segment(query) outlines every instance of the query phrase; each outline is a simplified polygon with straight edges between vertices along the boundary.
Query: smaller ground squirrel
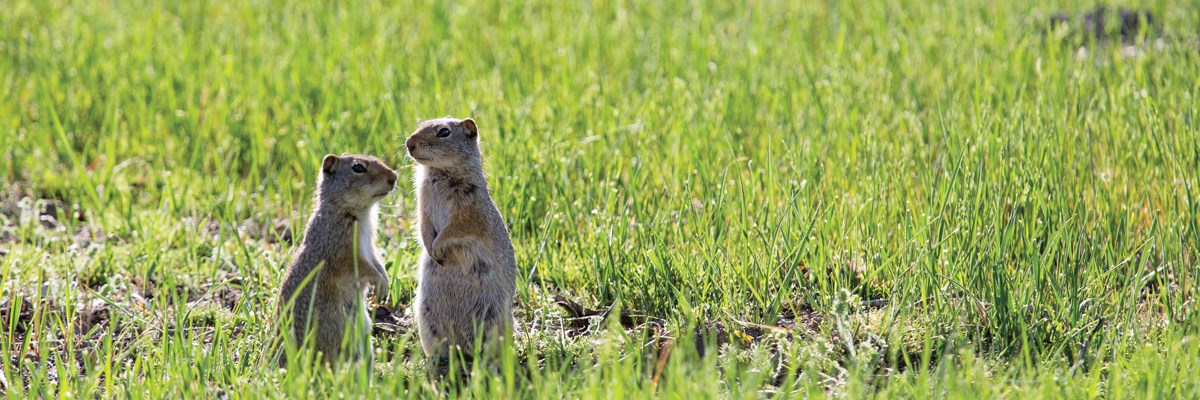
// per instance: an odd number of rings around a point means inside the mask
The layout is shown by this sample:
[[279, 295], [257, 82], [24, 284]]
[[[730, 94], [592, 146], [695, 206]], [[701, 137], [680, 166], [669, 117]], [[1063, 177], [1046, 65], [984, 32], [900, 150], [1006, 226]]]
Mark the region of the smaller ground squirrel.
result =
[[410, 156], [416, 161], [414, 179], [418, 208], [418, 237], [424, 248], [418, 267], [418, 286], [415, 298], [415, 318], [425, 356], [435, 359], [456, 355], [471, 356], [477, 332], [482, 333], [481, 343], [492, 344], [505, 341], [512, 333], [512, 299], [515, 291], [516, 261], [508, 230], [498, 209], [490, 196], [482, 165], [477, 126], [472, 119], [447, 118], [423, 121], [405, 143]]
[[[369, 338], [371, 322], [366, 310], [367, 286], [372, 287], [377, 298], [381, 298], [387, 293], [388, 281], [384, 267], [375, 252], [374, 241], [378, 202], [394, 189], [397, 173], [375, 157], [351, 154], [325, 156], [318, 176], [314, 210], [305, 227], [303, 240], [283, 278], [277, 304], [279, 322], [291, 324], [282, 328], [282, 333], [291, 335], [294, 344], [300, 345], [308, 332], [314, 333], [314, 348], [328, 364], [343, 359], [360, 359], [364, 354], [369, 356]], [[366, 326], [350, 326], [360, 315]], [[349, 354], [341, 354], [344, 347]]]

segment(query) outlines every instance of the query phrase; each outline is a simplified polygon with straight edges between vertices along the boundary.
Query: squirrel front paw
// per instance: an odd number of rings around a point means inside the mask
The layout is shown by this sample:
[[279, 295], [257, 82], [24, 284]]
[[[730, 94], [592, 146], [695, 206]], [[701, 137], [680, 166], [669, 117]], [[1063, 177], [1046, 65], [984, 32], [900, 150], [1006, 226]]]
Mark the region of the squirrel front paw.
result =
[[446, 255], [443, 249], [436, 247], [431, 247], [429, 250], [429, 254], [430, 258], [440, 265], [444, 263]]
[[430, 256], [438, 265], [444, 265], [450, 255], [453, 248], [453, 243], [449, 241], [440, 238], [435, 240], [428, 250]]
[[372, 288], [372, 293], [376, 299], [376, 300], [380, 301], [384, 300], [387, 296], [389, 292], [389, 282], [386, 276], [380, 276], [371, 284]]

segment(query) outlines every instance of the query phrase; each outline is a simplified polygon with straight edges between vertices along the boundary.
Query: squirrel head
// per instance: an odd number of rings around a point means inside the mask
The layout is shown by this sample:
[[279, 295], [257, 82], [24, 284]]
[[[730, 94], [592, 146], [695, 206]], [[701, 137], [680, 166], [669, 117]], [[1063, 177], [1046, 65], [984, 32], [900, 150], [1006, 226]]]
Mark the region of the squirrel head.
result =
[[457, 119], [450, 117], [422, 121], [416, 129], [407, 139], [405, 143], [409, 156], [419, 164], [433, 168], [442, 169], [453, 168], [457, 166], [480, 164], [481, 158], [478, 142], [478, 130], [474, 120], [469, 118], [463, 119]]
[[324, 157], [317, 182], [319, 203], [326, 206], [341, 208], [348, 212], [353, 212], [369, 208], [393, 190], [398, 174], [381, 160], [373, 156], [345, 153], [340, 156], [329, 154]]

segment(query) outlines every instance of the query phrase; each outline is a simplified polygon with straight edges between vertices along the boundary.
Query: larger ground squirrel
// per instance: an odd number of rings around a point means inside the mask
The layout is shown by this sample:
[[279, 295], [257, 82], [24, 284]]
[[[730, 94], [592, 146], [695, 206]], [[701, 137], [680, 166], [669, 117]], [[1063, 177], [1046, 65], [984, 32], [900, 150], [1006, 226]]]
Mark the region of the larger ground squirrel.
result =
[[[369, 335], [372, 322], [366, 312], [365, 303], [368, 285], [373, 288], [378, 299], [387, 293], [388, 281], [384, 267], [375, 252], [374, 241], [378, 202], [394, 189], [397, 173], [375, 157], [349, 154], [340, 156], [326, 155], [318, 176], [314, 210], [305, 228], [303, 240], [284, 276], [278, 299], [278, 311], [281, 322], [291, 324], [281, 329], [299, 345], [310, 331], [314, 334], [313, 347], [328, 364], [343, 358], [356, 359], [369, 354]], [[351, 325], [360, 316], [365, 325]], [[349, 350], [349, 354], [342, 354], [343, 349]]]
[[431, 358], [450, 356], [453, 349], [463, 350], [463, 355], [470, 355], [478, 332], [483, 334], [481, 342], [492, 345], [512, 335], [512, 298], [515, 291], [516, 261], [508, 230], [498, 209], [490, 196], [482, 165], [477, 126], [473, 120], [448, 118], [423, 121], [406, 141], [409, 156], [416, 160], [414, 178], [418, 207], [418, 235], [424, 248], [418, 267], [418, 285], [415, 301], [415, 317], [424, 353]]

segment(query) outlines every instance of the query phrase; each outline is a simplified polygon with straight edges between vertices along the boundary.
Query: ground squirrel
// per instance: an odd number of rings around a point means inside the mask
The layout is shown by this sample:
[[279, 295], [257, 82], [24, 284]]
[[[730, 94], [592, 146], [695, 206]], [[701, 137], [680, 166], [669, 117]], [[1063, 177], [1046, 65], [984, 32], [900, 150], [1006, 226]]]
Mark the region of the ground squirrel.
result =
[[[365, 300], [368, 285], [372, 287], [377, 298], [381, 298], [387, 293], [388, 281], [384, 267], [375, 252], [374, 244], [375, 228], [378, 211], [376, 203], [393, 190], [398, 174], [377, 158], [363, 155], [344, 154], [340, 157], [332, 154], [325, 156], [318, 176], [314, 210], [306, 225], [303, 240], [283, 278], [278, 300], [278, 314], [281, 322], [291, 324], [282, 328], [299, 345], [309, 331], [315, 333], [314, 348], [328, 364], [342, 358], [357, 359], [369, 354], [369, 335], [372, 320], [366, 314]], [[350, 326], [360, 314], [366, 326]], [[342, 349], [347, 349], [349, 354], [342, 356]]]
[[446, 118], [423, 121], [406, 141], [407, 152], [415, 161], [414, 181], [418, 206], [418, 235], [424, 249], [418, 265], [418, 285], [415, 301], [415, 316], [422, 347], [428, 357], [445, 359], [455, 348], [462, 351], [461, 355], [469, 357], [478, 331], [483, 334], [481, 342], [491, 344], [509, 338], [512, 330], [512, 298], [515, 291], [516, 261], [508, 230], [498, 209], [490, 196], [482, 165], [477, 126], [473, 120]]

